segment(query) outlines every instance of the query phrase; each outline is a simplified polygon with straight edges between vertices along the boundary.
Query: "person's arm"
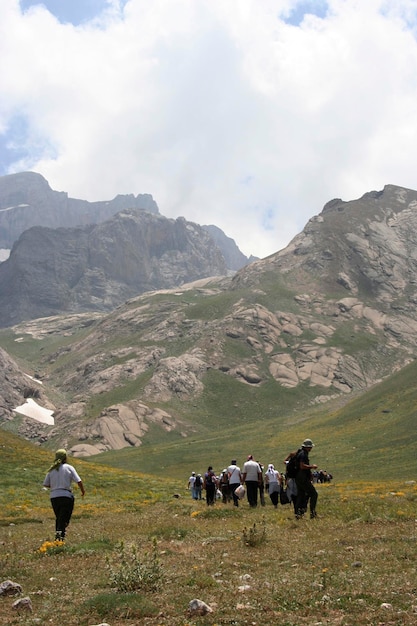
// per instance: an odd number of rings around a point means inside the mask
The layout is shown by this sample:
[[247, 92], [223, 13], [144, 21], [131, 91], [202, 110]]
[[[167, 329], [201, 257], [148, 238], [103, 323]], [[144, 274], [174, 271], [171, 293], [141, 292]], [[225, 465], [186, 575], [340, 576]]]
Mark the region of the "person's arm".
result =
[[300, 459], [300, 469], [303, 470], [310, 470], [317, 469], [318, 466], [314, 464], [309, 465], [304, 462], [304, 461]]
[[82, 497], [84, 497], [85, 493], [85, 489], [82, 481], [81, 479], [77, 484], [81, 491]]
[[242, 477], [242, 483], [243, 483], [245, 482], [247, 473], [245, 472], [243, 472]]
[[284, 460], [284, 464], [287, 464], [289, 460], [295, 456], [296, 456], [297, 452], [290, 452]]

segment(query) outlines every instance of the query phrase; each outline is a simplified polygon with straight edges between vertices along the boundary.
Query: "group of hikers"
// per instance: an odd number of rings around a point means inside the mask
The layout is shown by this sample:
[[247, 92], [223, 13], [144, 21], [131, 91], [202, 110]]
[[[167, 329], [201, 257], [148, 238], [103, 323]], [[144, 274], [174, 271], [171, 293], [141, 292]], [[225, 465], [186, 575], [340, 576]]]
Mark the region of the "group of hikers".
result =
[[[246, 496], [250, 507], [257, 507], [259, 494], [261, 505], [265, 505], [265, 493], [269, 494], [270, 499], [275, 508], [280, 504], [293, 503], [295, 518], [300, 519], [306, 512], [309, 505], [311, 518], [315, 518], [318, 495], [313, 482], [326, 482], [332, 478], [329, 473], [317, 470], [317, 465], [310, 463], [309, 454], [314, 445], [311, 439], [305, 439], [301, 447], [296, 451], [289, 454], [285, 459], [286, 471], [282, 473], [275, 469], [274, 464], [269, 464], [267, 471], [263, 473], [264, 467], [249, 455], [241, 470], [237, 463], [236, 459], [232, 459], [231, 464], [217, 476], [210, 465], [204, 476], [192, 472], [188, 482], [188, 487], [191, 491], [194, 500], [203, 500], [202, 491], [205, 490], [206, 505], [213, 505], [219, 496], [224, 504], [232, 501], [237, 508], [240, 500]], [[79, 486], [83, 498], [85, 494], [84, 484], [74, 467], [68, 463], [66, 449], [60, 449], [55, 452], [55, 457], [43, 482], [43, 487], [50, 490], [51, 503], [55, 516], [55, 540], [64, 541], [67, 527], [70, 521], [74, 506], [74, 496], [72, 490], [72, 482]]]
[[220, 498], [224, 504], [233, 501], [234, 506], [239, 507], [239, 501], [246, 496], [250, 507], [257, 507], [259, 498], [261, 505], [265, 505], [265, 493], [267, 493], [273, 505], [277, 509], [279, 501], [282, 504], [292, 503], [296, 519], [301, 519], [310, 507], [310, 519], [317, 517], [316, 509], [318, 494], [314, 486], [314, 482], [329, 482], [333, 476], [324, 470], [318, 470], [317, 465], [310, 463], [309, 454], [314, 446], [312, 439], [305, 439], [299, 449], [287, 455], [284, 461], [287, 469], [282, 473], [275, 469], [274, 464], [269, 464], [264, 474], [264, 466], [249, 455], [242, 468], [237, 465], [236, 459], [231, 459], [231, 464], [217, 476], [210, 465], [204, 475], [193, 472], [189, 478], [188, 487], [194, 500], [203, 500], [203, 489], [207, 505], [211, 506]]

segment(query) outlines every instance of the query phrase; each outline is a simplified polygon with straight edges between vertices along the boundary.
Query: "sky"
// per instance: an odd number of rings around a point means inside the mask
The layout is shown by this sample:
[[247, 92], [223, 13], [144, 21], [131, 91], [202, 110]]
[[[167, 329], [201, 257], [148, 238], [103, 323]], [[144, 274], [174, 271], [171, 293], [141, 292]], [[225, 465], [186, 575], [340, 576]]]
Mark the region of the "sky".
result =
[[42, 174], [54, 190], [67, 192], [70, 197], [93, 201], [111, 199], [118, 194], [151, 193], [163, 216], [219, 226], [246, 254], [264, 257], [282, 249], [333, 198], [352, 200], [391, 183], [417, 190], [417, 0], [43, 0], [0, 0], [0, 176], [29, 170]]

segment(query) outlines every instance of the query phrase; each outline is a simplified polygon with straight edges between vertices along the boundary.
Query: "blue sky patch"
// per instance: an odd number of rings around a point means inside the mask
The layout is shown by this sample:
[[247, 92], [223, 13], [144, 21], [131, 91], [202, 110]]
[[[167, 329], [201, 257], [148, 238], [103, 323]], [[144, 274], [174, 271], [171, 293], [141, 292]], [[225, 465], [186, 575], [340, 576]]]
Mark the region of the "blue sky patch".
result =
[[6, 175], [8, 172], [8, 168], [12, 162], [15, 162], [27, 156], [28, 152], [26, 149], [26, 145], [28, 132], [28, 127], [26, 119], [24, 116], [15, 116], [9, 123], [7, 131], [0, 135], [0, 175]]
[[327, 0], [301, 0], [286, 18], [282, 18], [285, 23], [298, 27], [302, 22], [306, 14], [313, 15], [320, 18], [324, 18], [327, 14], [328, 4]]
[[[71, 23], [76, 26], [92, 19], [101, 14], [109, 6], [107, 0], [20, 0], [20, 4], [22, 11], [24, 11], [35, 5], [42, 5], [62, 23]], [[123, 7], [126, 1], [119, 3]]]
[[262, 213], [261, 223], [263, 229], [269, 231], [273, 230], [273, 225], [275, 214], [274, 208], [271, 206], [265, 208]]
[[9, 174], [13, 169], [14, 165], [23, 160], [26, 162], [26, 169], [30, 169], [31, 165], [36, 163], [43, 158], [57, 158], [57, 152], [49, 138], [35, 134], [31, 131], [27, 118], [23, 115], [15, 115], [9, 122], [6, 132], [0, 134], [0, 176]]

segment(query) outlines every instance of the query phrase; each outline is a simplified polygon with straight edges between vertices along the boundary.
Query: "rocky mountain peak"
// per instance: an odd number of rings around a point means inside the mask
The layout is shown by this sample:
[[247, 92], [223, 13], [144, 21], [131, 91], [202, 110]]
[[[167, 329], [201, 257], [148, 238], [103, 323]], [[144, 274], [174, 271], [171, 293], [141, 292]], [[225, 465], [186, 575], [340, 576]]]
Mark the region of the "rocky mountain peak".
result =
[[[102, 314], [80, 332], [78, 323], [57, 317], [33, 321], [7, 330], [18, 339], [30, 336], [36, 341], [68, 334], [62, 346], [45, 347], [36, 367], [44, 372], [43, 383], [54, 391], [54, 397], [66, 397], [68, 404], [56, 406], [55, 428], [40, 427], [39, 438], [62, 436], [75, 455], [91, 454], [118, 447], [139, 446], [150, 428], [159, 427], [161, 434], [174, 432], [183, 437], [206, 432], [210, 412], [224, 411], [229, 429], [235, 420], [254, 419], [253, 412], [267, 421], [282, 410], [289, 421], [297, 410], [337, 401], [359, 394], [417, 357], [417, 286], [417, 192], [388, 184], [382, 192], [372, 192], [352, 201], [334, 200], [326, 204], [322, 212], [310, 219], [301, 233], [283, 250], [239, 270], [233, 277], [200, 279], [181, 286], [136, 295], [108, 314]], [[142, 222], [141, 232], [150, 233], [160, 221], [158, 232], [172, 243], [170, 256], [157, 257], [166, 246], [143, 235], [142, 246], [152, 247], [154, 256], [174, 270], [187, 245], [198, 267], [198, 250], [193, 249], [195, 233], [201, 228], [183, 220], [169, 221], [160, 216], [138, 215], [123, 210], [112, 224], [92, 227], [81, 236], [90, 241], [96, 237], [105, 243], [100, 250], [101, 265], [116, 273], [123, 260], [112, 247], [110, 233], [122, 233], [130, 247], [129, 232], [133, 232], [136, 220]], [[148, 276], [155, 276], [158, 270], [150, 263]], [[105, 290], [115, 276], [106, 273]], [[216, 249], [208, 247], [216, 265]], [[99, 406], [95, 413], [86, 407]], [[109, 267], [115, 254], [114, 270]], [[96, 228], [105, 229], [97, 235]]]
[[[235, 243], [216, 227], [201, 227], [182, 218], [168, 219], [160, 215], [158, 207], [150, 194], [118, 195], [111, 201], [90, 202], [69, 198], [67, 193], [53, 191], [41, 175], [31, 172], [0, 177], [0, 250], [2, 254], [0, 266], [0, 328], [27, 319], [56, 314], [96, 310], [109, 311], [129, 298], [145, 291], [171, 287], [212, 275], [223, 275], [240, 268], [248, 262]], [[10, 258], [3, 253], [13, 245]]]
[[38, 226], [25, 231], [14, 245], [10, 258], [0, 265], [0, 326], [6, 326], [23, 320], [71, 312], [94, 311], [109, 311], [128, 299], [143, 292], [167, 288], [209, 276], [228, 274], [223, 255], [203, 228], [182, 218], [168, 219], [160, 215], [132, 208], [123, 210], [105, 222], [84, 227], [52, 229]]
[[370, 192], [359, 199], [347, 202], [336, 198], [325, 205], [322, 212], [309, 220], [302, 232], [295, 237], [287, 247], [266, 259], [252, 265], [235, 277], [235, 282], [238, 286], [243, 279], [246, 284], [256, 283], [258, 272], [264, 272], [266, 267], [294, 278], [301, 289], [314, 290], [321, 292], [342, 288], [364, 298], [375, 297], [382, 301], [402, 294], [405, 288], [409, 298], [414, 299], [413, 275], [416, 268], [417, 192], [388, 184], [382, 192]]
[[128, 195], [117, 195], [113, 200], [92, 202], [70, 198], [66, 192], [53, 191], [44, 177], [34, 172], [24, 172], [0, 177], [0, 248], [9, 249], [25, 230], [38, 225], [52, 228], [65, 227], [74, 227], [102, 222], [109, 218], [119, 211], [128, 208], [140, 209], [156, 214], [160, 213], [158, 207], [150, 194]]

